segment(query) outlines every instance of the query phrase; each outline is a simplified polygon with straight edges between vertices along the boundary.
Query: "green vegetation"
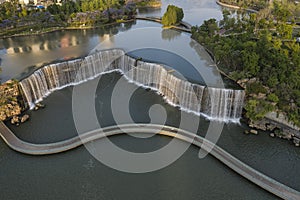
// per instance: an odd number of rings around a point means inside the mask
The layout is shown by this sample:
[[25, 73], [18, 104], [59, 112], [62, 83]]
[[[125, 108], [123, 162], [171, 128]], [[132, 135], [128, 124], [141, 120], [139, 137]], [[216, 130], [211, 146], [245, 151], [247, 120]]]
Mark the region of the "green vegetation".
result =
[[231, 17], [230, 11], [224, 11], [223, 18], [219, 23], [214, 19], [207, 20], [199, 27], [192, 27], [192, 37], [205, 46], [208, 50], [212, 52], [220, 69], [224, 71], [237, 81], [246, 82], [247, 101], [245, 106], [246, 116], [253, 120], [261, 119], [267, 112], [279, 110], [285, 112], [291, 121], [300, 126], [300, 43], [295, 41], [300, 35], [293, 30], [294, 24], [291, 10], [275, 1], [268, 9], [271, 11], [266, 14], [265, 10], [254, 14], [238, 13], [236, 17]]
[[136, 4], [137, 7], [151, 7], [156, 8], [161, 7], [161, 1], [159, 0], [145, 0], [143, 1], [137, 1]]
[[134, 3], [127, 3], [126, 5], [124, 0], [79, 0], [81, 1], [64, 0], [62, 5], [53, 4], [48, 6], [47, 8], [39, 8], [32, 6], [28, 6], [20, 5], [17, 0], [11, 1], [0, 4], [0, 29], [1, 27], [0, 36], [24, 33], [31, 33], [40, 32], [56, 29], [63, 27], [91, 27], [113, 22], [132, 19], [136, 12], [136, 7]]
[[21, 108], [18, 102], [19, 94], [18, 86], [18, 82], [14, 80], [11, 80], [5, 83], [1, 84], [0, 85], [0, 121], [6, 120], [7, 119], [15, 115], [17, 115], [21, 113]]
[[184, 15], [182, 8], [177, 7], [173, 5], [168, 5], [167, 10], [164, 14], [162, 18], [162, 23], [165, 27], [166, 26], [176, 25], [183, 19]]
[[276, 15], [276, 20], [285, 21], [289, 20], [291, 22], [295, 22], [300, 23], [300, 3], [294, 0], [274, 0], [276, 1], [270, 0], [242, 0], [244, 1], [236, 0], [220, 0], [220, 2], [225, 3], [231, 5], [238, 6], [242, 8], [247, 8], [259, 11], [261, 15], [262, 16], [266, 16], [272, 13]]
[[265, 8], [266, 8], [269, 3], [269, 1], [267, 0], [242, 0], [244, 1], [236, 0], [220, 0], [220, 2], [232, 5], [241, 7], [245, 8], [249, 8], [259, 10]]
[[275, 1], [273, 5], [272, 4], [273, 1], [271, 0], [229, 0], [220, 0], [220, 2], [231, 5], [238, 6], [244, 8], [248, 8], [260, 11], [261, 10], [268, 8], [271, 6], [275, 6], [274, 7], [278, 6], [282, 6], [286, 8], [291, 11], [294, 11], [293, 14], [299, 14], [300, 10], [299, 6], [295, 0], [287, 0]]
[[246, 117], [253, 120], [259, 120], [263, 118], [267, 112], [273, 111], [274, 110], [274, 106], [272, 104], [266, 103], [268, 102], [261, 100], [251, 99], [247, 101], [245, 105], [246, 113]]

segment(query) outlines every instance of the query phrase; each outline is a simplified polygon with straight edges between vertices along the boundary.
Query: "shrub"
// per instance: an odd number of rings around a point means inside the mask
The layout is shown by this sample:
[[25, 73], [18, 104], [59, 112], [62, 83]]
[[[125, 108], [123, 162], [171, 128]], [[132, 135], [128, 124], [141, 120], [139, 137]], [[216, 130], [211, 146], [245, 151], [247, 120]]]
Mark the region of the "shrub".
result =
[[268, 100], [272, 102], [278, 103], [279, 101], [279, 99], [277, 95], [273, 93], [272, 93], [267, 96], [267, 100]]
[[182, 8], [177, 7], [173, 5], [168, 5], [167, 10], [164, 14], [162, 18], [162, 24], [165, 26], [169, 26], [178, 24], [182, 19], [183, 19], [184, 15]]

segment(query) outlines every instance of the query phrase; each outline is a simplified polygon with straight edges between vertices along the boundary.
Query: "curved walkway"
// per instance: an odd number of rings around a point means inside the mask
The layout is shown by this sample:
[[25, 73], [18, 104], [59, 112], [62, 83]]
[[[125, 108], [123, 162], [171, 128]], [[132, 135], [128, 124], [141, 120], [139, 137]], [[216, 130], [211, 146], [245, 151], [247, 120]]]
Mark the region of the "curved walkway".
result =
[[173, 137], [193, 144], [206, 150], [212, 149], [209, 153], [229, 167], [233, 170], [254, 183], [266, 190], [284, 199], [295, 200], [300, 200], [300, 192], [280, 183], [273, 179], [261, 173], [242, 162], [221, 148], [215, 145], [211, 142], [202, 137], [181, 129], [161, 125], [147, 124], [126, 124], [117, 126], [113, 126], [88, 132], [66, 140], [58, 142], [46, 144], [35, 144], [26, 142], [19, 139], [11, 130], [6, 127], [4, 123], [0, 121], [0, 135], [7, 145], [11, 148], [22, 153], [34, 155], [42, 155], [53, 154], [63, 152], [77, 147], [88, 142], [110, 136], [115, 135], [124, 134], [124, 132], [129, 133], [136, 133], [140, 132], [147, 133], [152, 133]]
[[[184, 27], [176, 26], [170, 26], [170, 28], [186, 32], [191, 33], [192, 24], [191, 26], [189, 23], [182, 21], [180, 21], [180, 25]], [[134, 19], [141, 20], [143, 20], [156, 22], [160, 23], [162, 22], [161, 18], [153, 17], [144, 17], [138, 16]]]
[[221, 6], [230, 8], [234, 9], [238, 9], [236, 10], [241, 9], [248, 11], [248, 12], [257, 13], [258, 11], [253, 9], [247, 8], [243, 8], [238, 6], [225, 3], [221, 2], [217, 0], [216, 3]]

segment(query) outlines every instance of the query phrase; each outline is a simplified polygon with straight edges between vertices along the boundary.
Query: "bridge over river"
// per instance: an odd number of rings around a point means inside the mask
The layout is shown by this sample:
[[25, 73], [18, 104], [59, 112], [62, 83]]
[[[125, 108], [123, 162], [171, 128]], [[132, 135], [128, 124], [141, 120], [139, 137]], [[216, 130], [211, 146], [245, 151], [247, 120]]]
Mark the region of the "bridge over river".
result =
[[247, 165], [236, 158], [218, 146], [202, 137], [187, 131], [173, 127], [151, 124], [126, 124], [108, 127], [87, 132], [66, 140], [58, 142], [45, 144], [36, 144], [23, 141], [16, 136], [3, 122], [0, 122], [0, 135], [8, 146], [16, 151], [26, 154], [35, 155], [42, 155], [53, 154], [67, 151], [89, 142], [106, 137], [128, 133], [133, 133], [158, 134], [176, 138], [195, 145], [202, 148], [207, 151], [212, 149], [209, 153], [233, 170], [257, 185], [275, 195], [284, 199], [295, 200], [300, 200], [300, 192], [297, 191], [263, 174]]

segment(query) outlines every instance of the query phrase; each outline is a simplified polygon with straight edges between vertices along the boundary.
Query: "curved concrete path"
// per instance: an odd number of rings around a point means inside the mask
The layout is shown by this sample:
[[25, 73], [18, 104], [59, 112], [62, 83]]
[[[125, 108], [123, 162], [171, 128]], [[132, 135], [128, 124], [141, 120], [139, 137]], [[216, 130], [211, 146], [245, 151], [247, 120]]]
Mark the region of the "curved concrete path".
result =
[[115, 135], [124, 134], [124, 132], [129, 133], [152, 133], [173, 137], [193, 144], [206, 150], [212, 149], [209, 153], [239, 174], [266, 190], [284, 199], [293, 200], [300, 200], [300, 192], [280, 183], [273, 179], [261, 173], [242, 162], [221, 148], [202, 137], [181, 129], [161, 125], [147, 124], [126, 124], [117, 126], [113, 126], [88, 132], [66, 140], [58, 142], [46, 144], [35, 144], [26, 142], [21, 140], [2, 122], [0, 122], [0, 135], [7, 145], [11, 148], [22, 153], [34, 155], [42, 155], [53, 154], [63, 152], [77, 147], [88, 142], [110, 136]]
[[237, 6], [221, 2], [218, 0], [216, 2], [216, 3], [221, 6], [233, 9], [238, 9], [236, 10], [241, 9], [246, 10], [246, 11], [254, 13], [258, 13], [258, 11], [253, 9], [248, 8], [244, 8]]

